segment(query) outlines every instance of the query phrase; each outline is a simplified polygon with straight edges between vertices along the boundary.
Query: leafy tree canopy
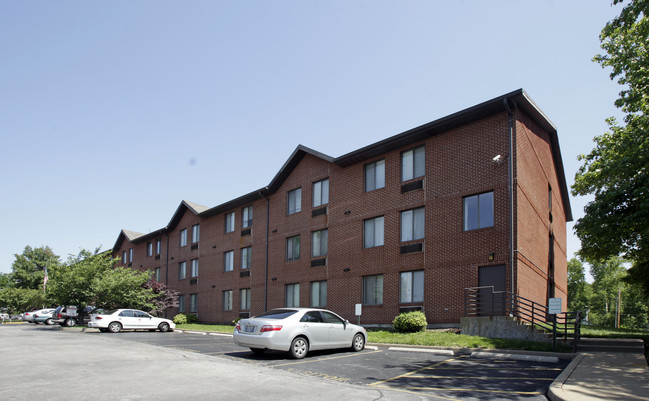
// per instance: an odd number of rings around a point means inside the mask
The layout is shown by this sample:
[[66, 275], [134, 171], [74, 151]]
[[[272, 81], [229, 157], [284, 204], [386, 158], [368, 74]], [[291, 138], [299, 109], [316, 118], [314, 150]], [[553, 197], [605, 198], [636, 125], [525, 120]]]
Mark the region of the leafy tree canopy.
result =
[[54, 254], [48, 246], [36, 248], [26, 246], [22, 254], [15, 254], [15, 260], [12, 265], [12, 273], [10, 273], [10, 279], [15, 288], [32, 289], [42, 289], [45, 270], [47, 265], [48, 275], [59, 267], [60, 263], [60, 257]]
[[7, 287], [0, 290], [0, 307], [7, 309], [9, 314], [14, 315], [27, 311], [44, 308], [50, 306], [42, 289], [30, 289]]
[[[587, 155], [578, 156], [584, 163], [577, 173], [572, 189], [573, 195], [594, 195], [594, 199], [585, 208], [585, 216], [579, 219], [575, 225], [575, 230], [581, 241], [582, 246], [580, 254], [587, 259], [604, 260], [612, 256], [621, 255], [634, 264], [629, 272], [629, 280], [640, 283], [649, 291], [649, 17], [649, 0], [632, 0], [624, 6], [619, 16], [606, 25], [600, 35], [601, 46], [605, 53], [596, 56], [593, 60], [612, 70], [610, 77], [624, 87], [615, 103], [625, 114], [623, 126], [612, 117], [607, 120], [611, 131], [595, 138], [595, 148]], [[614, 4], [624, 3], [624, 0], [614, 0]]]

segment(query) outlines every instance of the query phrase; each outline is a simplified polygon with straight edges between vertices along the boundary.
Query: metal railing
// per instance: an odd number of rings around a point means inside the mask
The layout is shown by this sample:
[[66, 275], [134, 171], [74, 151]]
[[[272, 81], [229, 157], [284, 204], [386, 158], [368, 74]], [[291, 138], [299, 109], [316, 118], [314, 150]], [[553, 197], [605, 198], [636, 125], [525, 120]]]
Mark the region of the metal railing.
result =
[[551, 315], [547, 306], [506, 291], [495, 291], [493, 286], [466, 288], [464, 296], [465, 317], [484, 316], [509, 316], [520, 322], [532, 325], [537, 331], [552, 333], [554, 342], [559, 336], [565, 344], [571, 343], [576, 352], [580, 334], [580, 322], [582, 317], [580, 312], [563, 312], [555, 315]]

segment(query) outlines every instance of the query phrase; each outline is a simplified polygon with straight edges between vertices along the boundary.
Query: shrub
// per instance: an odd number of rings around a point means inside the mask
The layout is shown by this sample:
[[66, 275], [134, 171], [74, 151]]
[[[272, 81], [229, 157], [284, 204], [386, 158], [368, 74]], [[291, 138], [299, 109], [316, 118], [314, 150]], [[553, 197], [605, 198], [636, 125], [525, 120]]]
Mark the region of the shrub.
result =
[[424, 314], [420, 311], [414, 311], [412, 312], [402, 313], [395, 317], [393, 323], [394, 331], [402, 333], [407, 333], [425, 331], [427, 324], [426, 318]]
[[173, 321], [176, 325], [185, 324], [188, 322], [188, 319], [186, 315], [181, 313], [174, 316]]
[[188, 314], [190, 315], [187, 315], [187, 323], [191, 324], [195, 324], [198, 323], [198, 319], [196, 315], [192, 314]]

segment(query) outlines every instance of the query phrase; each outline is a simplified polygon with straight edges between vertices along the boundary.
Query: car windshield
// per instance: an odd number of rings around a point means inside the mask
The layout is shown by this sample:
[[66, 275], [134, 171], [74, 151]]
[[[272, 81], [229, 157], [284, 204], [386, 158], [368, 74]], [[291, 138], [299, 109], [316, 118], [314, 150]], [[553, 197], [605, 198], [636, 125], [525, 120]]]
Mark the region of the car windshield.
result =
[[272, 310], [264, 313], [254, 317], [259, 318], [275, 319], [279, 320], [284, 319], [298, 312], [295, 310], [276, 309], [278, 310]]

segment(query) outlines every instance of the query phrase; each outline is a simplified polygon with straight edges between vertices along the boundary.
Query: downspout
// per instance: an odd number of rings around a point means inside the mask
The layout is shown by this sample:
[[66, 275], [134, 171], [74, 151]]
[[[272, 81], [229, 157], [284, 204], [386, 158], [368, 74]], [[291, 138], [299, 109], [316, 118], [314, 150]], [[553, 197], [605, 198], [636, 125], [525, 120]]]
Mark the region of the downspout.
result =
[[[264, 195], [262, 191], [259, 191], [260, 196], [267, 200], [266, 217], [266, 232], [265, 236], [266, 240], [265, 255], [265, 264], [264, 287], [264, 312], [268, 310], [268, 275], [269, 265], [268, 261], [269, 257], [269, 220], [270, 202], [269, 198]], [[267, 186], [264, 190], [268, 190]]]
[[[166, 235], [166, 245], [165, 266], [165, 285], [168, 289], [168, 280], [169, 260], [169, 236], [168, 232], [164, 235]], [[165, 318], [168, 318], [167, 313], [168, 315], [168, 310], [166, 309], [164, 310]]]
[[514, 120], [513, 114], [508, 102], [507, 98], [502, 100], [508, 116], [508, 138], [509, 146], [508, 169], [509, 212], [509, 218], [510, 222], [509, 233], [510, 263], [510, 292], [513, 296], [515, 291], [514, 278], [514, 260], [515, 256], [514, 247], [514, 195], [513, 186], [514, 182], [513, 175], [513, 161], [514, 155], [513, 142]]

